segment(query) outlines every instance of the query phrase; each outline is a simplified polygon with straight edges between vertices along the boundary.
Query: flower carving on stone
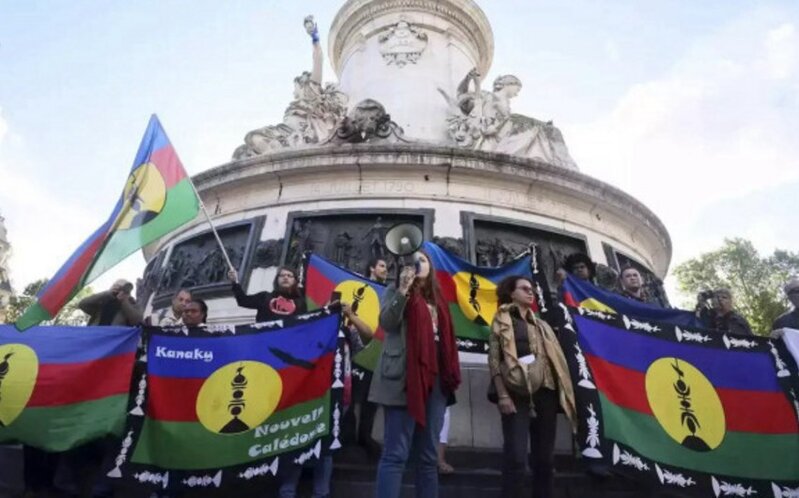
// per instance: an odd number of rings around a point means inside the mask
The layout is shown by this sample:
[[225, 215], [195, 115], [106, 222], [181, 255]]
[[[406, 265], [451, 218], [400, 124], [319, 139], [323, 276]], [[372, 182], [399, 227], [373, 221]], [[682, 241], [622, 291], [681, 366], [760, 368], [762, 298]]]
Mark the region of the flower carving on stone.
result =
[[387, 65], [395, 65], [400, 68], [408, 64], [416, 64], [427, 46], [428, 42], [428, 35], [419, 28], [402, 19], [377, 38], [380, 45], [379, 50], [383, 58]]

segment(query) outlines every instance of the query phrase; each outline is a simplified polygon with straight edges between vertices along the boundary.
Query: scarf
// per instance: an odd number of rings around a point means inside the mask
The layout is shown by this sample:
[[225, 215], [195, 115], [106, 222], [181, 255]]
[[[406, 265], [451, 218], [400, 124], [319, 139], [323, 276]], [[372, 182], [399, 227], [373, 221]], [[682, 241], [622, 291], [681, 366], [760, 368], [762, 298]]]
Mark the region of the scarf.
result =
[[412, 293], [405, 308], [407, 354], [406, 391], [408, 412], [421, 427], [426, 426], [426, 405], [435, 383], [436, 377], [440, 375], [441, 388], [446, 397], [456, 390], [461, 381], [458, 355], [449, 310], [438, 298], [435, 306], [437, 310], [440, 359], [435, 343], [432, 319], [425, 299], [417, 293]]

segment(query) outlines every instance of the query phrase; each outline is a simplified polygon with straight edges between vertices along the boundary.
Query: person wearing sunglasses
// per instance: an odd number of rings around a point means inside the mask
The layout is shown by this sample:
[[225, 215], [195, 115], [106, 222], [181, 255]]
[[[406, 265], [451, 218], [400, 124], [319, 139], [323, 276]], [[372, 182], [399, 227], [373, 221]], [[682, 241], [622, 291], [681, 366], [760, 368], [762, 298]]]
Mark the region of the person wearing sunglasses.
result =
[[561, 406], [575, 429], [575, 405], [574, 392], [564, 354], [553, 331], [545, 321], [536, 317], [531, 307], [536, 297], [532, 281], [525, 276], [510, 276], [500, 282], [497, 289], [499, 307], [494, 317], [489, 338], [489, 370], [493, 389], [489, 389], [488, 398], [497, 403], [501, 418], [503, 437], [502, 498], [513, 498], [530, 495], [530, 491], [525, 489], [525, 470], [528, 459], [528, 439], [530, 444], [534, 496], [542, 498], [554, 497], [554, 448], [558, 407]]

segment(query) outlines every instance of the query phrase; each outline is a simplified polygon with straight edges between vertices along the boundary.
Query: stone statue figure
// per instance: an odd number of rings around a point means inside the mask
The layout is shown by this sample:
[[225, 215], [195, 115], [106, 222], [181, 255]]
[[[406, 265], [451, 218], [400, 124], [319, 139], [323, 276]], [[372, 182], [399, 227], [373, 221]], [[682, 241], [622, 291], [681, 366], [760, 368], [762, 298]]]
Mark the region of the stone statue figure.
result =
[[336, 144], [379, 143], [408, 143], [411, 141], [404, 138], [404, 131], [398, 124], [393, 121], [382, 104], [372, 99], [365, 99], [359, 102], [339, 124], [336, 130], [324, 144]]
[[337, 89], [337, 85], [330, 83], [323, 86], [322, 81], [323, 54], [319, 39], [318, 27], [311, 15], [304, 18], [304, 27], [312, 39], [313, 51], [313, 67], [311, 71], [306, 71], [294, 79], [294, 98], [285, 111], [282, 123], [268, 126], [251, 131], [244, 137], [245, 144], [237, 148], [233, 155], [233, 159], [243, 159], [287, 148], [294, 148], [317, 144], [327, 139], [346, 115], [348, 97]]
[[548, 163], [577, 171], [577, 165], [570, 156], [561, 132], [551, 122], [544, 122], [527, 116], [511, 113], [510, 100], [517, 96], [523, 84], [516, 76], [510, 75], [499, 76], [495, 79], [492, 92], [481, 90], [481, 74], [474, 68], [466, 76], [457, 88], [457, 96], [453, 99], [444, 90], [438, 89], [450, 105], [450, 113], [448, 120], [449, 135], [459, 146], [472, 149], [503, 153], [542, 160]]

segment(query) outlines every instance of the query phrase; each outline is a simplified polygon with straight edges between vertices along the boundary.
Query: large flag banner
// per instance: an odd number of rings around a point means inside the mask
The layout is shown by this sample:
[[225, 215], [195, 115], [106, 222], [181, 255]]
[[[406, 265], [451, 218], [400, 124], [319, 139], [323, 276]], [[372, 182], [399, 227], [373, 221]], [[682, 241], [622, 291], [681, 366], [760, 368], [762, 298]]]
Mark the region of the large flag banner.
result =
[[538, 298], [534, 311], [541, 313], [547, 313], [551, 307], [547, 304], [549, 297], [545, 281], [541, 276], [535, 246], [531, 245], [531, 250], [507, 264], [500, 267], [480, 267], [473, 265], [432, 242], [425, 242], [424, 248], [430, 256], [442, 294], [443, 299], [448, 303], [459, 350], [465, 352], [486, 353], [488, 349], [488, 338], [492, 321], [497, 308], [496, 286], [507, 276], [520, 275], [531, 279], [536, 286], [536, 294]]
[[182, 327], [144, 329], [148, 337], [146, 371], [135, 381], [124, 438], [108, 477], [161, 490], [217, 489], [229, 484], [244, 483], [256, 478], [276, 476], [281, 464], [302, 463], [340, 447], [341, 392], [343, 387], [343, 357], [339, 348], [340, 308], [325, 309], [276, 321], [246, 326], [211, 326], [189, 329]]
[[121, 196], [106, 222], [91, 235], [73, 254], [39, 293], [37, 299], [15, 323], [21, 331], [55, 317], [64, 305], [82, 288], [135, 251], [161, 237], [194, 218], [199, 211], [199, 203], [192, 184], [157, 117], [153, 114], [141, 143]]
[[106, 435], [121, 433], [123, 428], [133, 366], [140, 332], [138, 328], [124, 327], [74, 327], [58, 326], [33, 328], [23, 335], [12, 326], [0, 326], [0, 443], [17, 442], [51, 452], [61, 452]]
[[702, 497], [799, 497], [799, 380], [796, 363], [781, 340], [724, 334], [584, 308], [572, 308], [566, 312], [568, 324], [562, 330], [561, 339], [575, 385], [579, 420], [578, 440], [584, 457], [603, 461], [615, 471], [680, 494]]
[[562, 295], [563, 302], [568, 306], [576, 307], [580, 306], [603, 312], [616, 313], [637, 317], [645, 317], [652, 320], [661, 321], [684, 327], [703, 327], [693, 311], [665, 308], [658, 306], [640, 302], [600, 288], [586, 281], [577, 278], [569, 274], [563, 284]]
[[303, 284], [305, 289], [308, 309], [316, 309], [325, 306], [330, 300], [334, 292], [340, 292], [342, 301], [350, 304], [354, 313], [375, 331], [373, 338], [364, 349], [354, 356], [353, 363], [369, 371], [374, 371], [381, 352], [384, 333], [379, 324], [379, 316], [382, 299], [386, 289], [385, 285], [365, 278], [339, 266], [316, 254], [308, 253], [305, 257], [304, 280]]

